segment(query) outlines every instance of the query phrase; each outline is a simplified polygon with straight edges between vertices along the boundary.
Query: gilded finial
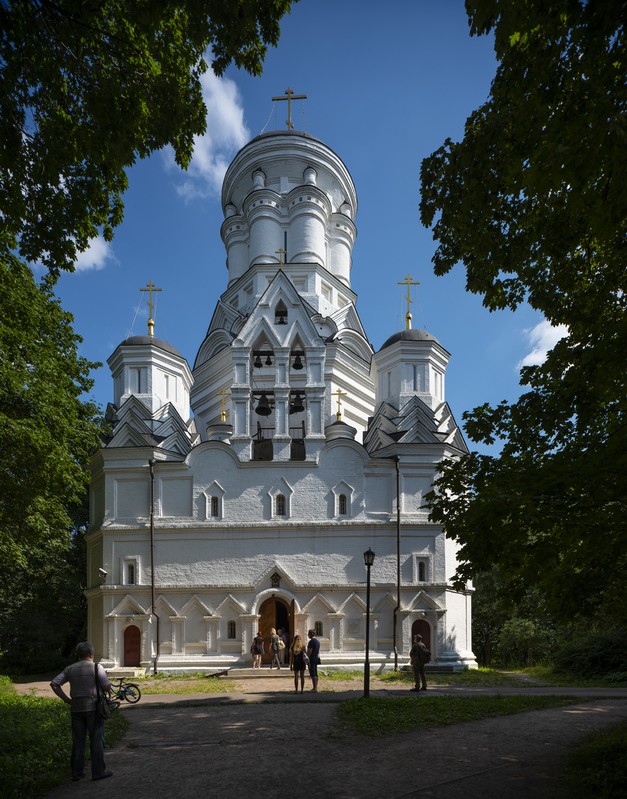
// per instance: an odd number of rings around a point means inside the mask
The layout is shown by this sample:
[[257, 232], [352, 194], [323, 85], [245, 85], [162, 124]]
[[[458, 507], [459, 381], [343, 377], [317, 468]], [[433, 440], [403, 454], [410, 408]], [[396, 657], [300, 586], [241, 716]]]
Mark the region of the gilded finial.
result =
[[230, 396], [230, 392], [225, 389], [221, 389], [221, 409], [220, 420], [222, 423], [226, 422], [227, 417], [227, 413], [225, 403], [226, 396]]
[[153, 292], [161, 292], [162, 288], [156, 288], [150, 279], [145, 288], [140, 288], [140, 291], [149, 293], [148, 305], [149, 309], [149, 317], [147, 325], [148, 329], [148, 335], [153, 338], [154, 335], [154, 317], [153, 319], [155, 305], [153, 304], [152, 299]]
[[339, 386], [336, 392], [332, 392], [332, 396], [337, 396], [337, 411], [336, 415], [337, 421], [341, 421], [341, 404], [342, 398], [348, 396], [346, 392], [343, 392]]
[[274, 252], [279, 255], [279, 269], [281, 269], [285, 262], [283, 259], [285, 254], [285, 250], [283, 248], [280, 248]]
[[291, 104], [292, 100], [302, 100], [307, 99], [307, 95], [295, 95], [293, 89], [289, 88], [284, 92], [285, 96], [278, 96], [272, 97], [272, 101], [287, 101], [288, 107], [288, 116], [286, 123], [288, 129], [292, 130], [294, 127], [291, 116]]
[[406, 329], [409, 330], [411, 329], [412, 314], [411, 315], [410, 306], [412, 302], [410, 291], [410, 287], [413, 285], [420, 285], [419, 281], [413, 281], [411, 275], [408, 274], [404, 280], [398, 282], [398, 285], [407, 285], [407, 293], [405, 297], [407, 301], [407, 311], [405, 316], [406, 324]]

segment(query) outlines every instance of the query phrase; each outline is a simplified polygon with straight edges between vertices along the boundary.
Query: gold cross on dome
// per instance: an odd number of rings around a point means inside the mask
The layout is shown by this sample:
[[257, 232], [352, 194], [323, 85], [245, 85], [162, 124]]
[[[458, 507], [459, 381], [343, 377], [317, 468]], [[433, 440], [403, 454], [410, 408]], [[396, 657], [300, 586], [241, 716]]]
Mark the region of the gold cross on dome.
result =
[[279, 268], [280, 270], [285, 263], [284, 259], [283, 258], [285, 254], [285, 250], [283, 248], [280, 248], [274, 252], [279, 255]]
[[227, 414], [225, 403], [225, 398], [231, 395], [229, 391], [225, 389], [221, 389], [221, 412], [220, 419], [222, 423], [226, 422]]
[[346, 392], [343, 392], [339, 386], [336, 392], [332, 392], [332, 396], [337, 396], [337, 414], [336, 412], [337, 421], [341, 421], [341, 404], [342, 398], [348, 396]]
[[140, 288], [140, 292], [149, 292], [148, 307], [149, 307], [148, 332], [148, 336], [154, 336], [154, 320], [153, 315], [155, 306], [152, 301], [153, 292], [161, 292], [162, 288], [157, 288], [150, 279], [145, 288]]
[[405, 297], [407, 301], [407, 312], [405, 317], [406, 321], [406, 328], [407, 330], [411, 329], [411, 324], [412, 316], [410, 310], [410, 306], [412, 302], [410, 291], [410, 287], [413, 285], [420, 285], [419, 281], [413, 281], [411, 275], [408, 274], [403, 281], [398, 281], [398, 285], [407, 285], [407, 293]]
[[292, 100], [301, 100], [307, 99], [307, 95], [295, 95], [293, 89], [288, 87], [284, 94], [286, 96], [276, 96], [272, 97], [272, 101], [287, 101], [288, 107], [288, 117], [286, 121], [287, 128], [291, 130], [294, 126], [291, 116], [291, 104]]

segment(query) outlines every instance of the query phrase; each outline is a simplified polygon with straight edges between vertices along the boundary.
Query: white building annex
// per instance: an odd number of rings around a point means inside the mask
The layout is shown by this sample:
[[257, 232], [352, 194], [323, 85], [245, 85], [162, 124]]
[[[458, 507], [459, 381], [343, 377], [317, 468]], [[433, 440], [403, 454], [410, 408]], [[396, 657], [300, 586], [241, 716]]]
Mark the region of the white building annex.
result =
[[221, 232], [227, 255], [227, 280], [192, 369], [173, 345], [154, 336], [154, 321], [149, 321], [148, 335], [128, 337], [112, 353], [113, 401], [106, 410], [112, 433], [93, 460], [88, 548], [88, 634], [104, 667], [191, 671], [250, 666], [250, 644], [258, 628], [268, 639], [271, 627], [287, 629], [289, 638], [315, 627], [321, 642], [322, 667], [363, 664], [366, 633], [366, 571], [362, 554], [371, 547], [376, 557], [371, 571], [370, 662], [374, 668], [406, 664], [413, 634], [420, 631], [432, 653], [432, 667], [463, 668], [476, 665], [471, 648], [471, 591], [455, 592], [449, 582], [456, 569], [456, 546], [430, 521], [422, 503], [440, 460], [467, 452], [465, 443], [445, 398], [445, 374], [450, 355], [431, 334], [409, 328], [394, 334], [374, 353], [361, 323], [350, 281], [357, 206], [356, 190], [346, 166], [325, 143], [293, 129], [260, 135], [242, 148], [226, 172], [222, 193], [224, 216]]

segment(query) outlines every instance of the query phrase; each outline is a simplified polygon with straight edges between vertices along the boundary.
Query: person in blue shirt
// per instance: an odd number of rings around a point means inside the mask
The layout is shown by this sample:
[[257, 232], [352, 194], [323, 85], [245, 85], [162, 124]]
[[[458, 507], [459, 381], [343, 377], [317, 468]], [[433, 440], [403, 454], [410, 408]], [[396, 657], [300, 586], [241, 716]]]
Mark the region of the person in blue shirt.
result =
[[309, 640], [307, 648], [307, 655], [309, 659], [309, 671], [312, 681], [312, 691], [317, 693], [318, 685], [318, 675], [317, 668], [320, 661], [319, 655], [320, 643], [316, 636], [315, 630], [311, 629], [308, 632], [308, 636]]

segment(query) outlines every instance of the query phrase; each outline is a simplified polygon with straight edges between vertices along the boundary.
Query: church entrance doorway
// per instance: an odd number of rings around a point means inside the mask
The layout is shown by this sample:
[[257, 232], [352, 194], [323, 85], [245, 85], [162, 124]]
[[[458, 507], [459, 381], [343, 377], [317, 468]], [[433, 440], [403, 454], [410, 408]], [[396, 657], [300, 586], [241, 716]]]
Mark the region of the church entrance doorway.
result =
[[131, 625], [124, 630], [124, 660], [123, 665], [126, 667], [139, 667], [141, 659], [140, 642], [140, 631], [137, 626]]
[[285, 631], [289, 642], [291, 639], [291, 615], [289, 607], [286, 601], [278, 597], [272, 596], [263, 602], [259, 611], [260, 616], [258, 626], [264, 639], [265, 651], [262, 660], [262, 665], [270, 665], [272, 661], [272, 652], [270, 644], [271, 629], [273, 628], [278, 631], [280, 627]]
[[427, 621], [420, 619], [414, 621], [412, 625], [411, 638], [411, 645], [413, 645], [414, 636], [419, 634], [422, 635], [422, 642], [432, 653], [431, 640], [431, 628]]

